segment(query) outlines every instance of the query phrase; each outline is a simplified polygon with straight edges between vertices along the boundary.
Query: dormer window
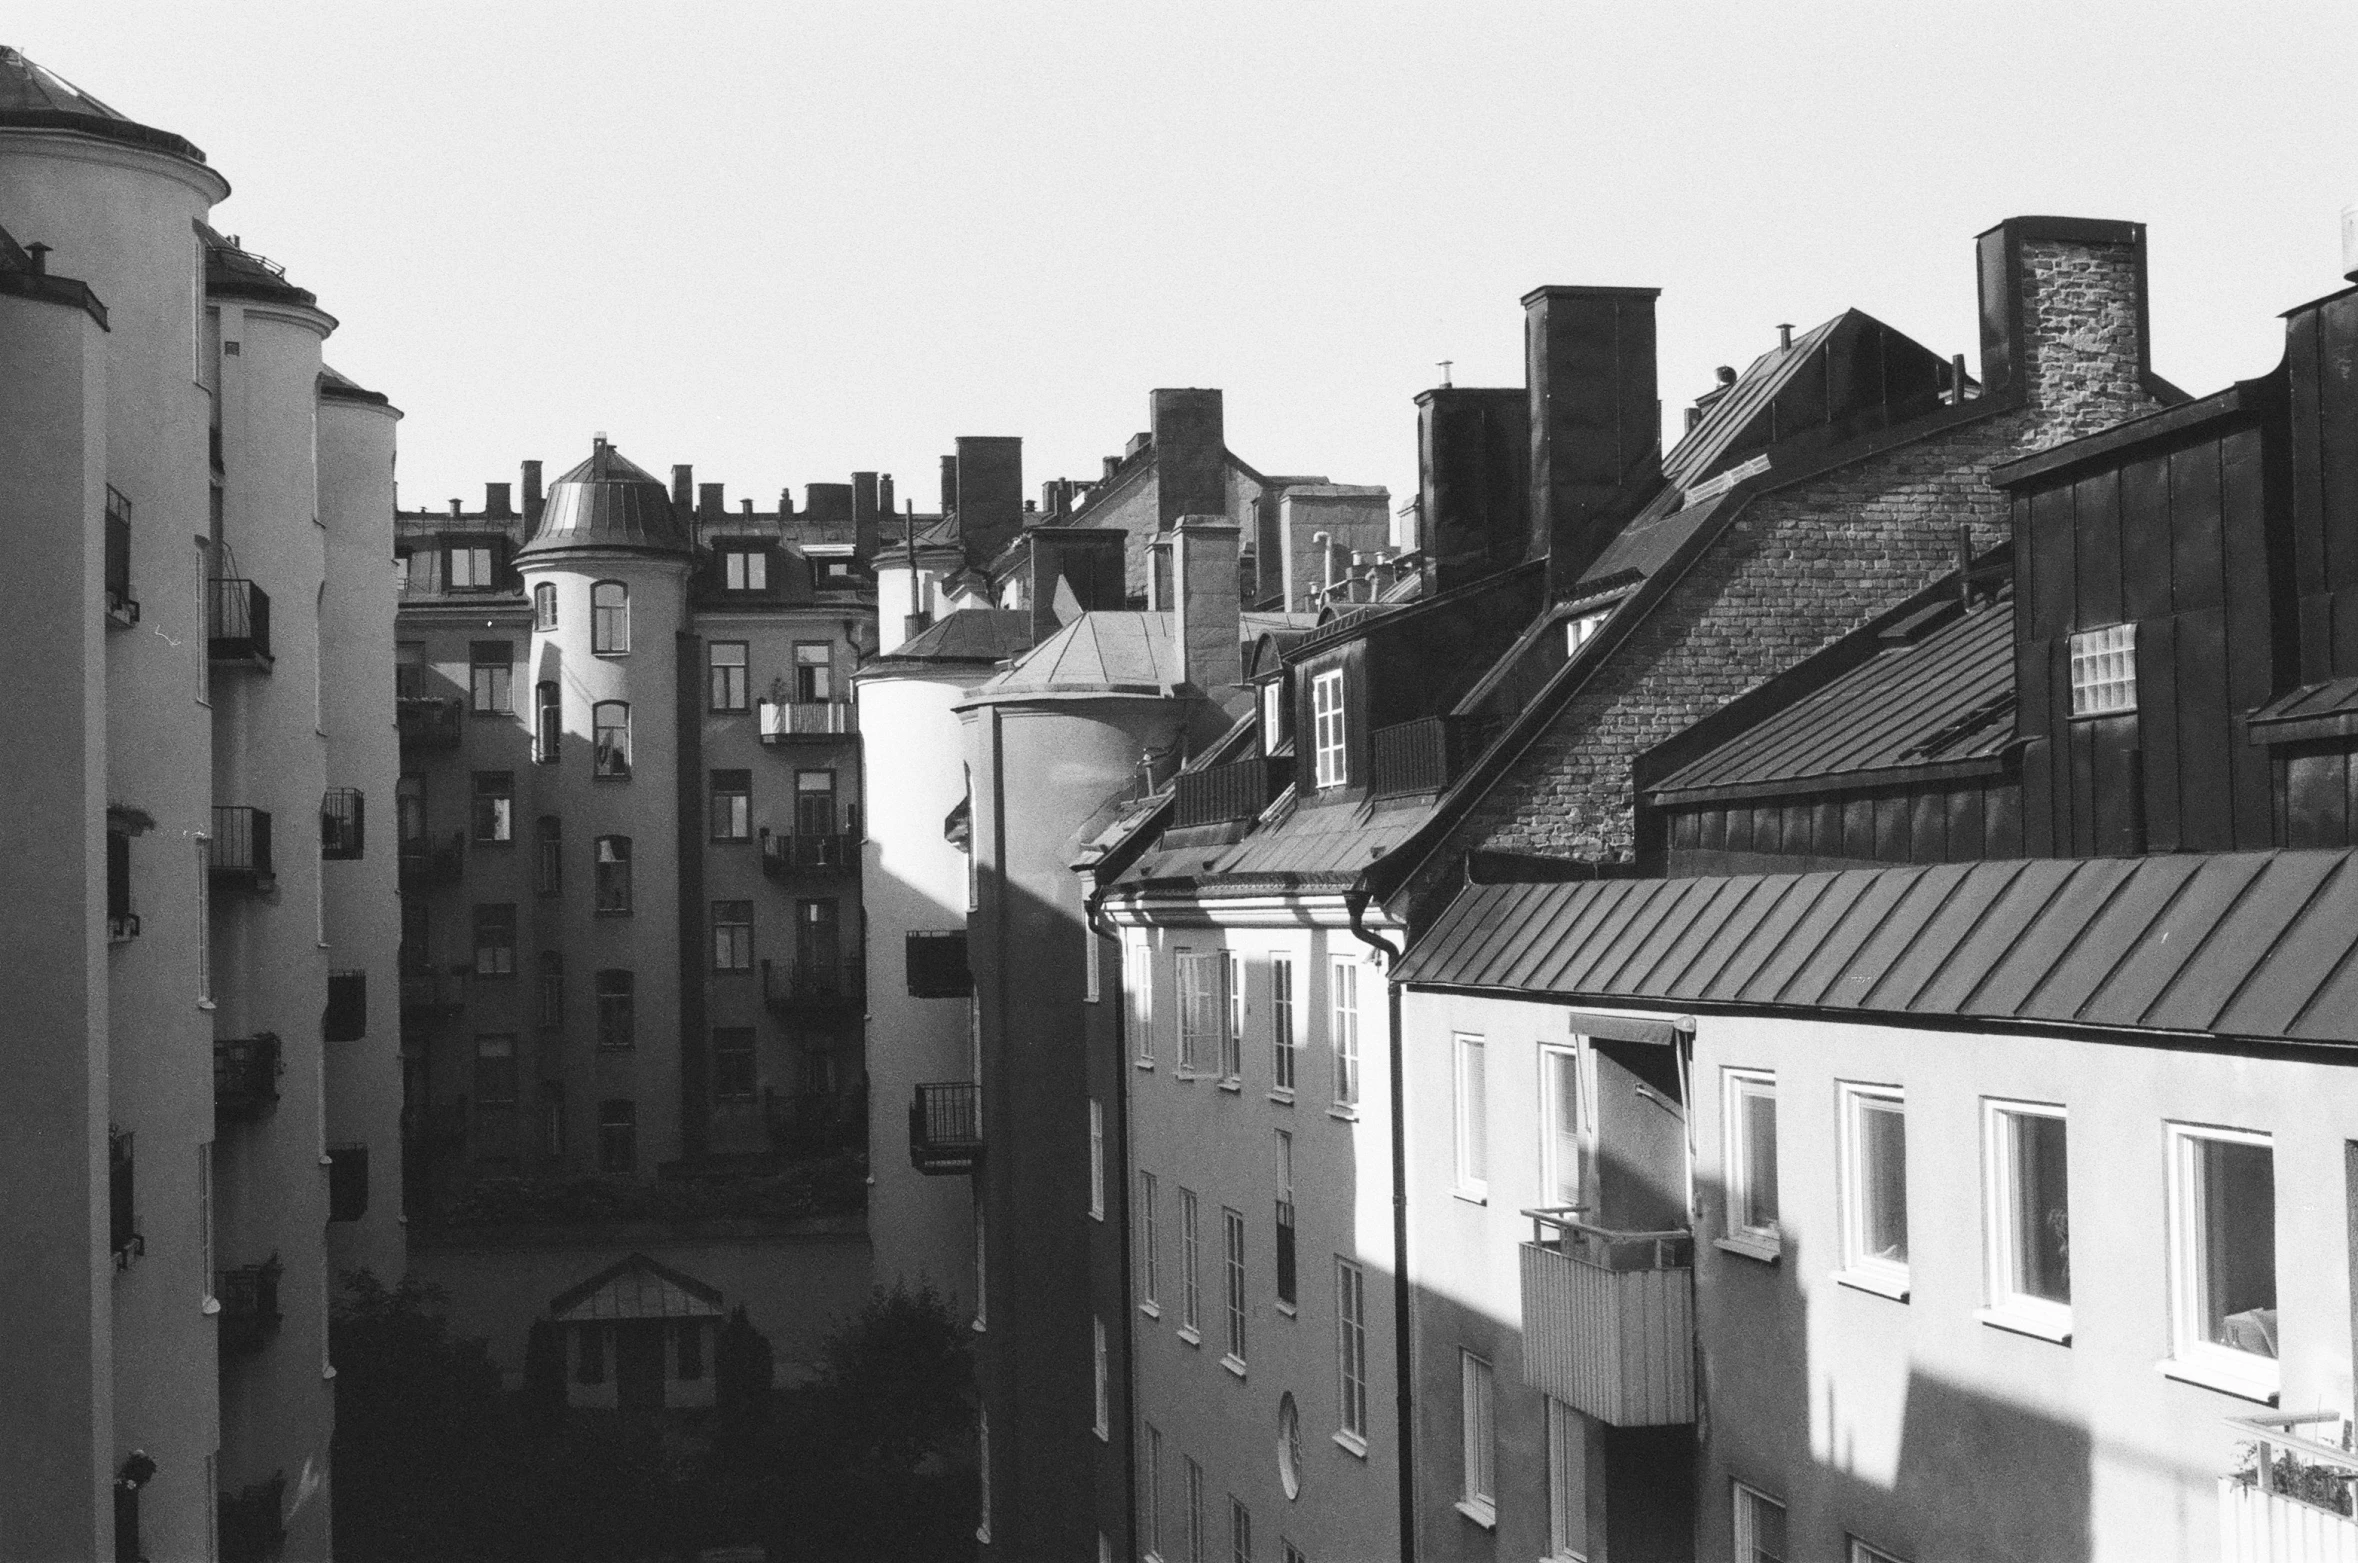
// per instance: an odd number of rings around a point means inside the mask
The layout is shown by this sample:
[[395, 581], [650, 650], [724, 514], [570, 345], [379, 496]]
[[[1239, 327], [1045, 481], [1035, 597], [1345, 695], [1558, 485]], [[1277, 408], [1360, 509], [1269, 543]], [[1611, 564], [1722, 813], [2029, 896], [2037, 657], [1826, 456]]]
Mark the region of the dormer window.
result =
[[1344, 701], [1343, 672], [1338, 669], [1317, 674], [1311, 689], [1314, 721], [1314, 771], [1316, 786], [1321, 790], [1343, 786], [1348, 782], [1347, 729]]
[[1285, 682], [1281, 675], [1263, 684], [1260, 690], [1260, 719], [1262, 752], [1266, 755], [1273, 754], [1284, 743]]
[[722, 552], [725, 589], [732, 592], [758, 592], [767, 590], [767, 553], [761, 550], [727, 549]]
[[2133, 713], [2137, 708], [2135, 624], [2129, 623], [2072, 633], [2069, 644], [2071, 716], [2077, 718]]
[[449, 590], [490, 590], [495, 588], [494, 568], [495, 548], [488, 542], [449, 543], [446, 549], [446, 579]]
[[1566, 652], [1568, 657], [1574, 655], [1597, 634], [1611, 613], [1606, 609], [1576, 615], [1566, 621]]

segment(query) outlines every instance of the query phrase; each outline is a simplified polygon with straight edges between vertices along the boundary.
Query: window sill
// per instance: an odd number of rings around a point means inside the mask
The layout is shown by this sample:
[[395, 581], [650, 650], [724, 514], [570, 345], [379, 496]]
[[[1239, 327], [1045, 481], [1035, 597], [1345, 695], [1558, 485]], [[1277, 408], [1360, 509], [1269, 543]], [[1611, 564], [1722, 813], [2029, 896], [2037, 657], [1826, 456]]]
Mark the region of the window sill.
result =
[[1177, 1338], [1192, 1347], [1200, 1347], [1201, 1343], [1200, 1333], [1192, 1327], [1182, 1325], [1176, 1332]]
[[1368, 1446], [1365, 1440], [1354, 1434], [1343, 1431], [1339, 1431], [1333, 1435], [1333, 1442], [1354, 1457], [1364, 1461], [1368, 1458]]
[[1764, 1263], [1777, 1263], [1781, 1258], [1781, 1241], [1738, 1233], [1714, 1239], [1713, 1246], [1720, 1250]]
[[1275, 1104], [1290, 1108], [1294, 1107], [1296, 1100], [1295, 1094], [1291, 1090], [1271, 1090], [1268, 1094], [1268, 1100]]
[[1496, 1512], [1493, 1504], [1460, 1499], [1453, 1506], [1458, 1513], [1478, 1526], [1490, 1532], [1496, 1529]]
[[1298, 1308], [1295, 1303], [1282, 1299], [1277, 1299], [1274, 1304], [1276, 1311], [1285, 1317], [1291, 1319], [1298, 1317]]
[[2254, 1358], [2254, 1363], [2266, 1363], [2265, 1370], [2243, 1368], [2239, 1365], [2213, 1361], [2172, 1358], [2156, 1363], [2156, 1369], [2165, 1377], [2239, 1398], [2273, 1406], [2279, 1402], [2280, 1376], [2277, 1363], [2272, 1359]]
[[1909, 1283], [1905, 1274], [1893, 1275], [1853, 1270], [1841, 1270], [1833, 1273], [1832, 1278], [1837, 1284], [1904, 1303], [1908, 1302], [1910, 1297]]
[[1359, 1119], [1359, 1114], [1355, 1106], [1331, 1106], [1327, 1111], [1329, 1117], [1339, 1121], [1356, 1123]]
[[1150, 1058], [1138, 1058], [1133, 1060], [1133, 1067], [1137, 1070], [1145, 1072], [1152, 1072], [1156, 1067], [1155, 1061]]
[[1476, 1206], [1487, 1206], [1487, 1190], [1458, 1187], [1452, 1190], [1453, 1199]]
[[215, 1011], [217, 1006], [214, 1000], [207, 998], [201, 998], [196, 1001], [196, 1006], [200, 1011], [211, 1012]]
[[207, 1294], [203, 1299], [200, 1305], [200, 1313], [206, 1316], [219, 1315], [222, 1305], [216, 1297]]
[[1976, 1310], [1975, 1318], [1986, 1326], [2067, 1346], [2071, 1344], [2073, 1334], [2070, 1312], [2066, 1309], [2036, 1311], [2002, 1306]]
[[1242, 1088], [1240, 1079], [1230, 1078], [1218, 1081], [1218, 1089], [1228, 1094], [1240, 1094]]
[[1159, 1320], [1162, 1315], [1162, 1311], [1157, 1303], [1150, 1300], [1139, 1302], [1138, 1307], [1139, 1312], [1151, 1319]]
[[1231, 1354], [1225, 1354], [1220, 1360], [1220, 1365], [1241, 1381], [1247, 1378], [1247, 1365], [1243, 1360]]
[[512, 838], [470, 838], [468, 845], [475, 847], [498, 847], [505, 848], [514, 846]]

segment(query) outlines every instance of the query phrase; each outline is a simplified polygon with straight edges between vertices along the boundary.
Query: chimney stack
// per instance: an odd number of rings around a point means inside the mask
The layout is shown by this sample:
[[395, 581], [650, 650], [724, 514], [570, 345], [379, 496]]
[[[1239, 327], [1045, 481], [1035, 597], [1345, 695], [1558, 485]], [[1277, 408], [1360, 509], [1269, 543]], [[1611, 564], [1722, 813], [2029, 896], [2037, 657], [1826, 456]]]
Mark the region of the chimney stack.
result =
[[675, 464], [672, 469], [671, 502], [676, 515], [684, 522], [692, 512], [694, 491], [693, 468], [691, 464]]
[[528, 536], [537, 531], [545, 501], [542, 484], [542, 462], [538, 460], [526, 460], [521, 463], [521, 480], [523, 500], [523, 511]]
[[899, 508], [895, 493], [894, 479], [890, 473], [878, 475], [877, 509], [879, 514], [881, 531], [881, 518], [896, 514]]
[[940, 459], [940, 512], [945, 518], [956, 513], [958, 494], [958, 459], [956, 455], [943, 455]]
[[697, 512], [700, 519], [706, 521], [718, 520], [725, 513], [724, 485], [720, 483], [705, 483], [698, 485]]
[[1977, 236], [1983, 397], [2021, 395], [2032, 405], [2052, 409], [2078, 403], [2088, 412], [2085, 427], [2057, 427], [2055, 438], [2068, 438], [2107, 427], [2150, 401], [2149, 314], [2145, 228], [2136, 222], [2026, 215], [2010, 218]]
[[1442, 387], [1418, 394], [1419, 513], [1423, 548], [1435, 563], [1437, 591], [1444, 591], [1515, 564], [1524, 557], [1530, 536], [1530, 460], [1526, 392], [1520, 388]]
[[1221, 514], [1186, 514], [1154, 545], [1171, 552], [1169, 575], [1172, 582], [1173, 636], [1179, 653], [1181, 677], [1225, 707], [1237, 703], [1243, 675], [1240, 629], [1241, 608], [1238, 572], [1240, 528]]
[[513, 513], [510, 507], [510, 485], [504, 482], [488, 482], [486, 486], [486, 501], [485, 510], [488, 517], [509, 518]]
[[1656, 373], [1655, 303], [1659, 289], [1551, 285], [1525, 295], [1531, 532], [1529, 557], [1547, 557], [1550, 596], [1567, 591], [1659, 477], [1661, 435]]
[[852, 473], [854, 546], [856, 558], [863, 560], [872, 559], [877, 551], [879, 506], [890, 502], [880, 497], [879, 474], [871, 471]]
[[980, 564], [996, 556], [1022, 528], [1022, 440], [1015, 436], [962, 436], [957, 439], [955, 504], [961, 536], [966, 544], [970, 560]]
[[1185, 515], [1224, 515], [1227, 508], [1226, 461], [1222, 391], [1215, 389], [1155, 389], [1150, 396], [1151, 439], [1158, 486], [1158, 527], [1167, 532]]

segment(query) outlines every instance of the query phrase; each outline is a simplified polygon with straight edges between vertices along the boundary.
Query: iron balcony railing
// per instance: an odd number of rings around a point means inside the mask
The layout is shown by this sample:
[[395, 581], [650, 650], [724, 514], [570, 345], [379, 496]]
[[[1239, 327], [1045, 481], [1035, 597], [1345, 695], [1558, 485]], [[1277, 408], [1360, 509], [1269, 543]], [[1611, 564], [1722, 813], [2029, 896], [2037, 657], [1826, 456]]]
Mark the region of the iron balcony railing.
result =
[[234, 577], [215, 577], [209, 582], [208, 625], [209, 655], [212, 660], [249, 665], [267, 671], [273, 663], [269, 595], [252, 581]]
[[1687, 1230], [1625, 1231], [1595, 1226], [1576, 1219], [1577, 1206], [1523, 1210], [1533, 1222], [1533, 1241], [1520, 1245], [1525, 1381], [1611, 1426], [1675, 1426], [1695, 1421], [1692, 1262], [1693, 1239]]
[[2222, 1563], [2345, 1563], [2358, 1556], [2358, 1517], [2354, 1517], [2354, 1484], [2358, 1484], [2358, 1454], [2342, 1447], [2350, 1423], [2338, 1412], [2318, 1411], [2225, 1419], [2244, 1445], [2242, 1467], [2221, 1477], [2219, 1486]]
[[1180, 828], [1253, 819], [1262, 813], [1292, 779], [1292, 757], [1257, 756], [1177, 776], [1175, 787], [1173, 827]]
[[407, 972], [401, 977], [401, 1019], [405, 1029], [437, 1025], [455, 1016], [463, 1008], [458, 979], [438, 972]]
[[1370, 735], [1370, 793], [1378, 797], [1442, 791], [1455, 780], [1495, 733], [1497, 718], [1486, 715], [1428, 717], [1375, 730]]
[[280, 1040], [275, 1033], [262, 1032], [250, 1037], [218, 1039], [213, 1042], [215, 1103], [218, 1115], [233, 1119], [251, 1119], [279, 1100], [278, 1080], [283, 1068]]
[[216, 1297], [220, 1305], [218, 1316], [221, 1355], [227, 1356], [244, 1355], [259, 1350], [281, 1321], [278, 1292], [283, 1266], [275, 1253], [264, 1263], [219, 1271], [216, 1275]]
[[786, 744], [800, 740], [842, 737], [857, 733], [856, 706], [844, 701], [783, 701], [764, 699], [757, 702], [758, 733], [764, 745]]
[[401, 746], [415, 750], [453, 749], [460, 745], [462, 730], [462, 705], [456, 697], [398, 695], [396, 701], [397, 733]]
[[208, 848], [208, 864], [212, 880], [264, 890], [273, 881], [272, 816], [266, 809], [232, 805], [212, 808], [212, 830]]
[[398, 853], [398, 879], [403, 890], [426, 889], [458, 883], [463, 871], [465, 832], [459, 831], [451, 834], [445, 841], [437, 842], [432, 837], [413, 837], [400, 842]]
[[833, 874], [845, 872], [857, 865], [859, 840], [849, 832], [826, 833], [764, 834], [761, 839], [763, 869], [772, 878], [785, 878], [798, 875]]
[[909, 1109], [910, 1158], [913, 1168], [927, 1175], [953, 1175], [973, 1172], [983, 1159], [984, 1147], [981, 1133], [979, 1088], [974, 1082], [941, 1082], [916, 1084]]
[[773, 1012], [781, 1015], [818, 1010], [838, 1010], [857, 1005], [863, 997], [862, 964], [856, 957], [840, 956], [830, 959], [804, 959], [781, 971], [766, 960], [762, 962], [764, 1003]]
[[322, 857], [328, 860], [357, 860], [365, 855], [365, 798], [361, 790], [354, 788], [330, 788], [323, 795], [320, 809]]

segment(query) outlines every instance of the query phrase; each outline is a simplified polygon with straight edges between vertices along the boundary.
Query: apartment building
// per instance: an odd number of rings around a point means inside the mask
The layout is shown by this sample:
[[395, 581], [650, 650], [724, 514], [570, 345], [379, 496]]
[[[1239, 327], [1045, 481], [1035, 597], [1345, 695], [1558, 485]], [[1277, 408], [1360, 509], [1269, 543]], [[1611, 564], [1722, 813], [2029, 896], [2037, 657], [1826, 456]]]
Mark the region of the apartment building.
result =
[[600, 1330], [564, 1330], [572, 1382], [627, 1406], [695, 1403], [711, 1334], [707, 1308], [674, 1318], [663, 1298], [715, 1295], [771, 1336], [785, 1374], [806, 1371], [834, 1318], [856, 1307], [869, 1286], [864, 1207], [862, 762], [849, 676], [875, 646], [874, 537], [889, 481], [864, 473], [760, 513], [679, 465], [668, 489], [600, 435], [583, 461], [543, 488], [539, 462], [523, 465], [520, 495], [495, 482], [478, 510], [404, 511], [398, 519], [400, 776], [396, 828], [403, 892], [402, 1003], [413, 1242], [420, 1270], [449, 1288], [455, 1329], [488, 1337], [503, 1366], [520, 1373], [530, 1324], [563, 1319], [628, 1263], [652, 1264], [685, 1283], [628, 1287]]
[[0, 909], [13, 955], [4, 1000], [22, 1047], [1, 1140], [16, 1257], [4, 1287], [19, 1351], [0, 1426], [13, 1479], [0, 1503], [0, 1552], [10, 1557], [326, 1557], [330, 1551], [328, 1298], [334, 1270], [363, 1263], [391, 1280], [401, 1269], [393, 860], [365, 823], [392, 800], [392, 472], [396, 409], [322, 363], [335, 320], [277, 266], [206, 225], [229, 185], [184, 137], [136, 123], [12, 50], [0, 49], [0, 481], [14, 523], [0, 549], [1, 611], [39, 670], [0, 694], [20, 744], [4, 774], [10, 824]]

